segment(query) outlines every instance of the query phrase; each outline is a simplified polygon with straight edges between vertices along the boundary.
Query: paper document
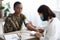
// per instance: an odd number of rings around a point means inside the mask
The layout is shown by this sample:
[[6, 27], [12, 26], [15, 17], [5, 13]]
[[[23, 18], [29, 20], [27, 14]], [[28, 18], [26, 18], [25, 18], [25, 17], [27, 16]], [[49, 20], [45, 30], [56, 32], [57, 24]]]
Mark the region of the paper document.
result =
[[7, 34], [9, 35], [4, 35], [5, 40], [20, 40], [21, 38], [16, 34]]

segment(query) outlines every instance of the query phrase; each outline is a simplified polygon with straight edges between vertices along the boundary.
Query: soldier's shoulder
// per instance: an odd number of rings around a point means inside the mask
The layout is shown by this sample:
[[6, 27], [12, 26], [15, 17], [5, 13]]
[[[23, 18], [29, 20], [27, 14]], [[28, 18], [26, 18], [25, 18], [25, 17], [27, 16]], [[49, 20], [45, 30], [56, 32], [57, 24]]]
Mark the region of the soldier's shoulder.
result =
[[20, 15], [25, 18], [27, 17], [23, 14]]
[[10, 14], [5, 18], [7, 19], [11, 19], [12, 18], [12, 14]]

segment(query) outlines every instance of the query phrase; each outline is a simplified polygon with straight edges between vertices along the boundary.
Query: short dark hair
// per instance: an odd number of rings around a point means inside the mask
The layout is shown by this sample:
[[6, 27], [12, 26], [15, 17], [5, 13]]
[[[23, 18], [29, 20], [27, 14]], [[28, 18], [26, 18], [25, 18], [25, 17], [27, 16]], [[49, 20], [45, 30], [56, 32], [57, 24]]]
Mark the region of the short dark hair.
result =
[[20, 4], [22, 3], [18, 1], [14, 3], [14, 8], [19, 4]]
[[41, 5], [38, 9], [38, 12], [39, 14], [42, 13], [44, 18], [44, 21], [49, 19], [48, 18], [49, 16], [51, 20], [52, 17], [56, 17], [55, 13], [53, 13], [53, 12], [49, 7], [45, 5]]

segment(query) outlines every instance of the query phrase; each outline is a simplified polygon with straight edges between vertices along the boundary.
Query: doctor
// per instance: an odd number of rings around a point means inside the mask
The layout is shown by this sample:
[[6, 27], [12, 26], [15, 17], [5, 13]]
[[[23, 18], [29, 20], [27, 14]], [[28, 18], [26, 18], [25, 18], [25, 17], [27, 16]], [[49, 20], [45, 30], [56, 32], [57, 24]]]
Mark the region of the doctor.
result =
[[[43, 21], [47, 21], [48, 23], [47, 27], [45, 27], [46, 33], [44, 37], [46, 38], [43, 40], [58, 40], [59, 39], [60, 29], [60, 21], [59, 20], [53, 12], [49, 7], [45, 5], [41, 5], [38, 9], [38, 14], [39, 12], [40, 17]], [[39, 36], [39, 35], [38, 34], [38, 36]]]

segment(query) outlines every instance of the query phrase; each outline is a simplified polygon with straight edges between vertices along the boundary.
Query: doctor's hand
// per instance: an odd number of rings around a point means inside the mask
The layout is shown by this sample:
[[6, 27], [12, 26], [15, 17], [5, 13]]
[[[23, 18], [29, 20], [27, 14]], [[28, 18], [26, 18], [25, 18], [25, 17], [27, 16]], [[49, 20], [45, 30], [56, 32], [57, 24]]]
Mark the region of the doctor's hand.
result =
[[43, 29], [39, 29], [39, 32], [42, 33], [45, 31]]
[[35, 32], [35, 37], [38, 38], [39, 38], [43, 35], [41, 33], [37, 32], [36, 34]]

